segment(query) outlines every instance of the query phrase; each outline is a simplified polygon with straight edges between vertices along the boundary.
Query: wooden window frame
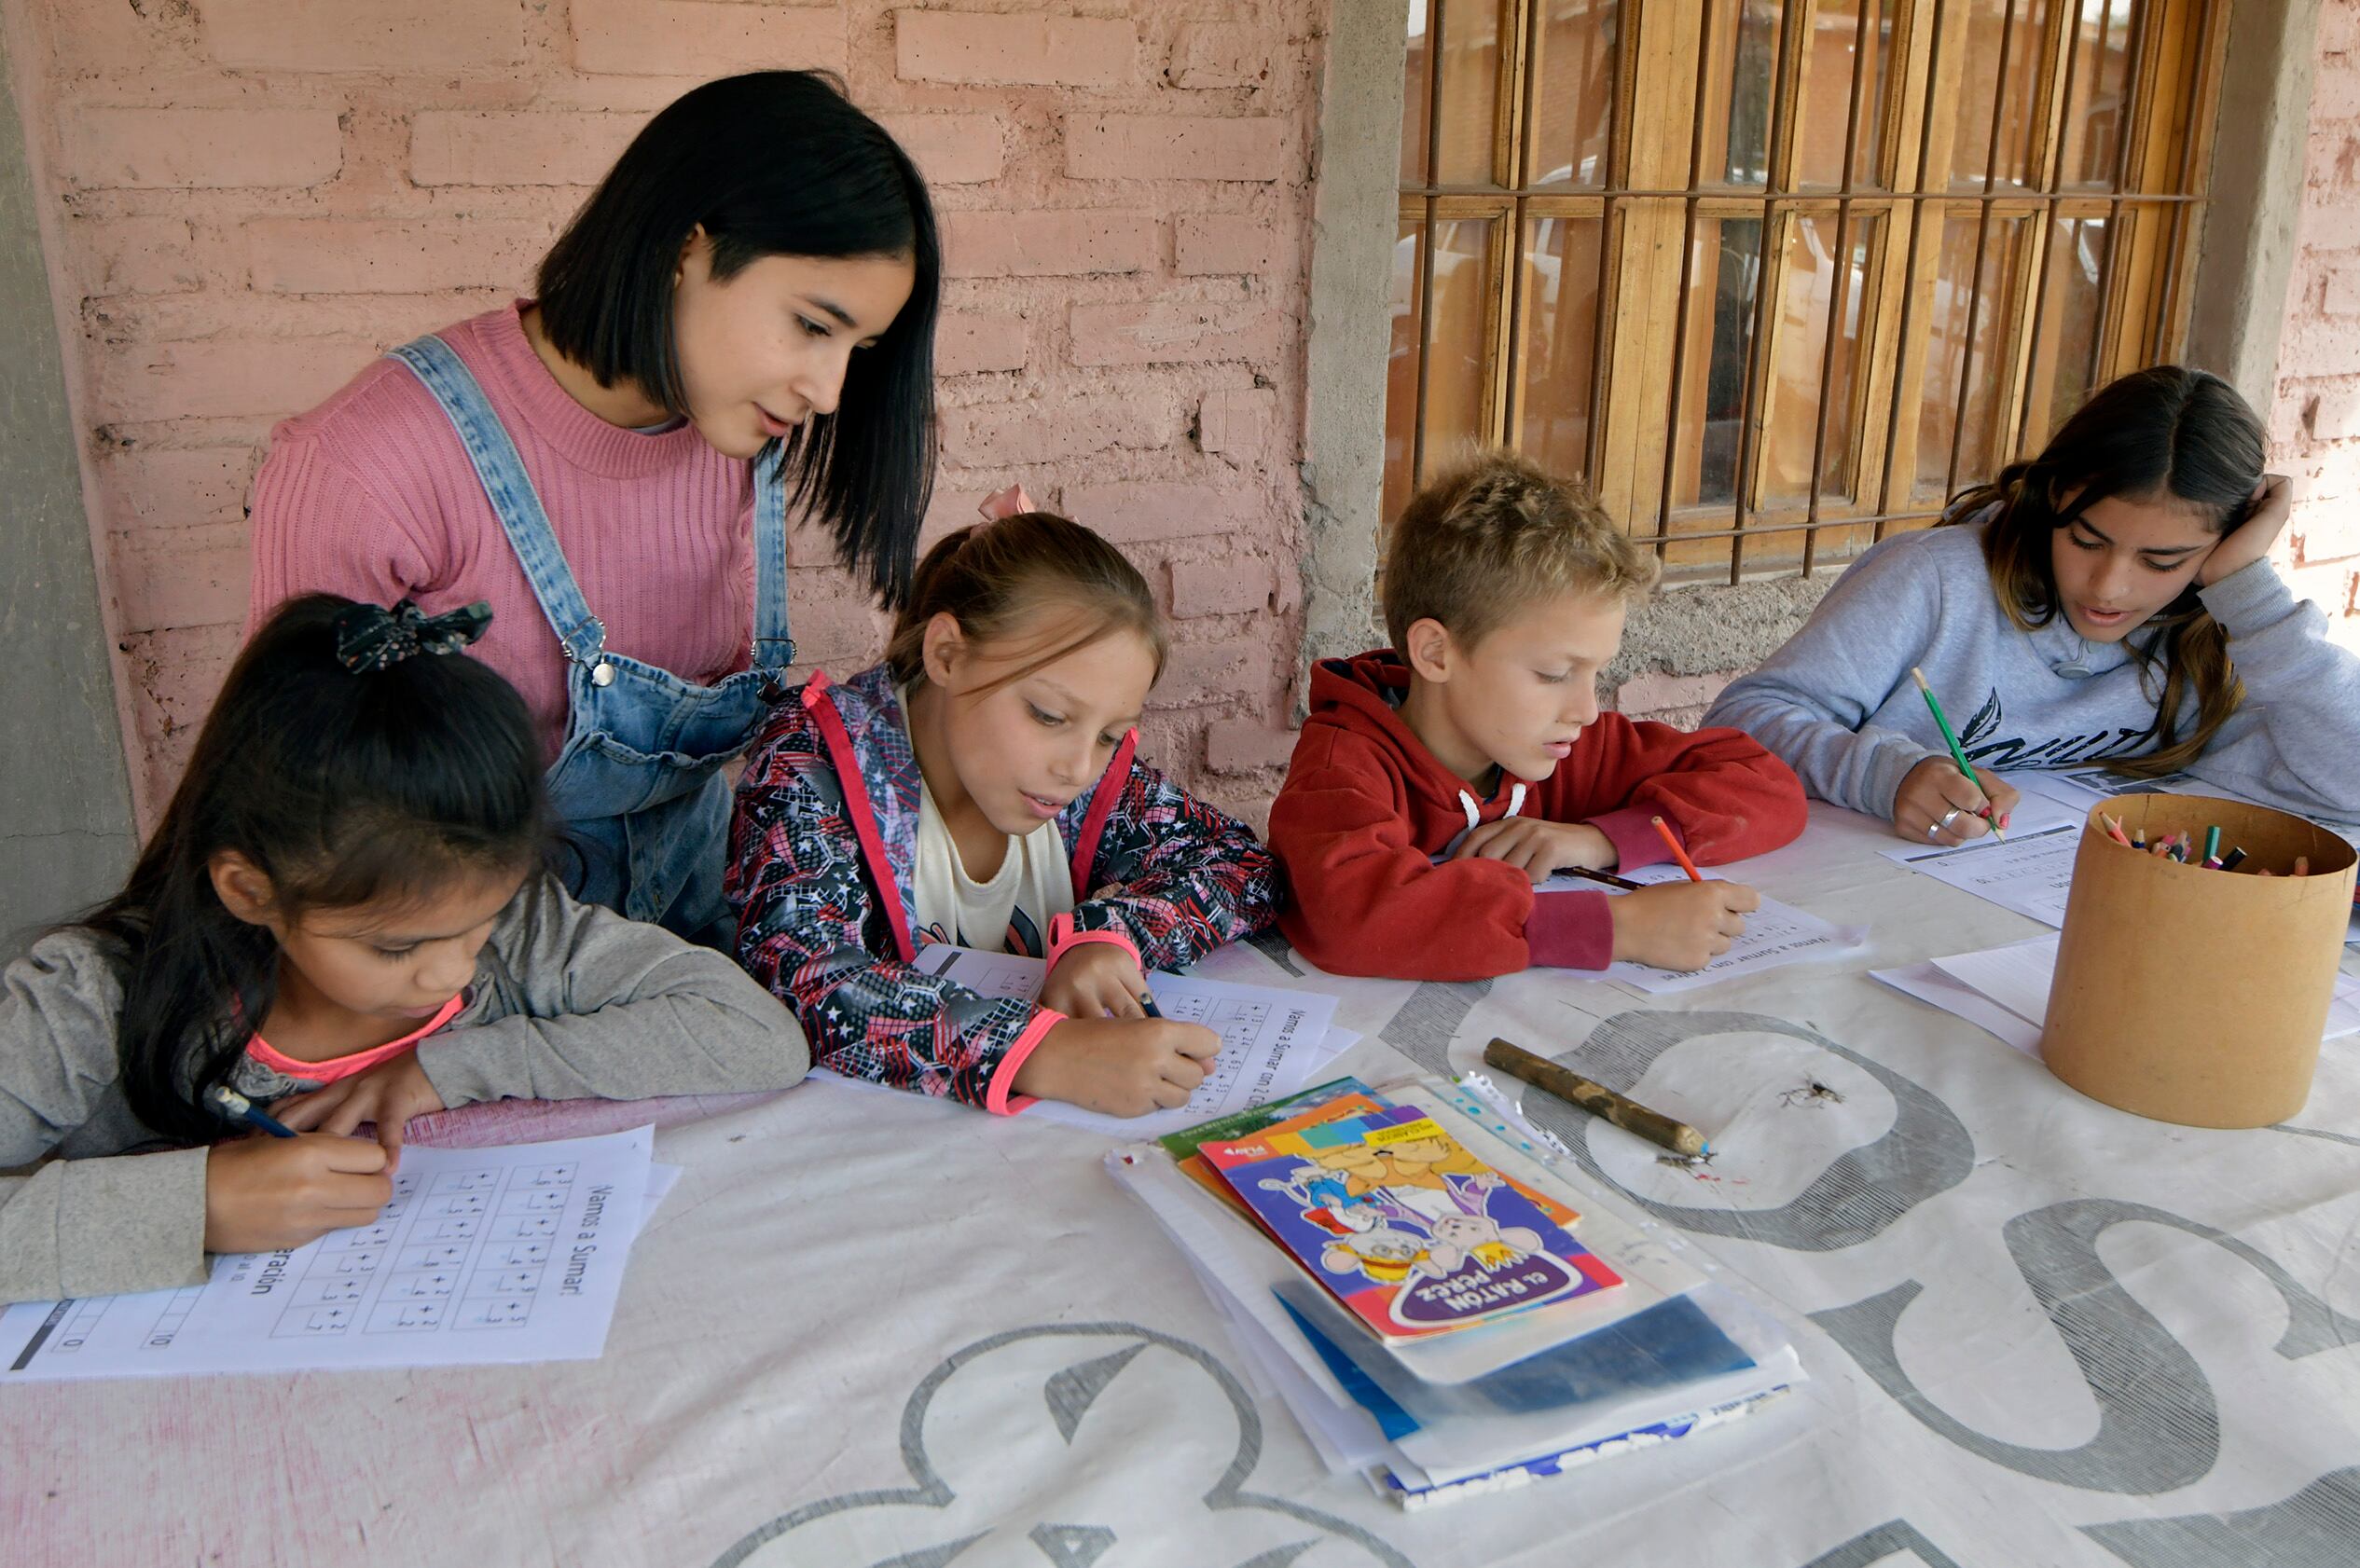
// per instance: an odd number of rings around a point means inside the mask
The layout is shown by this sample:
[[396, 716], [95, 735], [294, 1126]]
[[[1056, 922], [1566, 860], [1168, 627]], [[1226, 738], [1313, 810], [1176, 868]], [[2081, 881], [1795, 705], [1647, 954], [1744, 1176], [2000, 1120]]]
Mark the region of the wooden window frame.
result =
[[[1484, 438], [1513, 445], [1525, 411], [1521, 352], [1532, 331], [1521, 288], [1532, 220], [1555, 215], [1599, 223], [1586, 468], [1604, 503], [1678, 574], [1745, 580], [1756, 542], [1799, 531], [1804, 576], [1829, 558], [1823, 533], [1844, 557], [1897, 526], [1923, 526], [1940, 513], [1918, 475], [1918, 418], [1933, 368], [1924, 323], [1933, 310], [1949, 220], [1972, 216], [1976, 237], [1942, 496], [1982, 475], [1961, 472], [1970, 406], [1991, 408], [1995, 461], [2042, 440], [2065, 411], [2051, 406], [2057, 337], [2046, 312], [2062, 222], [2103, 218], [2105, 238], [2089, 386], [2178, 352], [2185, 343], [2229, 7], [2226, 0], [2145, 0], [2129, 33], [2111, 188], [2086, 191], [2063, 185], [2068, 112], [2083, 54], [2079, 0], [2047, 0], [2038, 28], [2027, 28], [2039, 0], [2005, 0], [2000, 80], [2022, 80], [2031, 51], [2026, 185], [2000, 179], [2000, 98], [1981, 189], [1956, 189], [1949, 176], [1967, 72], [1943, 68], [1964, 48], [1976, 0], [1857, 0], [1850, 78], [1839, 89], [1846, 116], [1844, 175], [1835, 187], [1803, 186], [1800, 125], [1829, 83], [1812, 80], [1814, 0], [1788, 0], [1782, 9], [1766, 134], [1767, 179], [1743, 186], [1700, 181], [1707, 120], [1696, 105], [1728, 99], [1735, 46], [1713, 31], [1742, 13], [1733, 0], [1622, 0], [1600, 185], [1525, 187], [1537, 73], [1523, 69], [1542, 45], [1545, 0], [1428, 0], [1426, 186], [1402, 187], [1398, 211], [1404, 224], [1481, 215], [1500, 219], [1485, 301]], [[1727, 216], [1760, 222], [1737, 424], [1734, 494], [1728, 502], [1673, 504], [1701, 459], [1695, 435], [1680, 440], [1700, 351], [1709, 364], [1711, 335], [1689, 330], [1699, 224]], [[1803, 501], [1771, 503], [1762, 462], [1772, 368], [1795, 351], [1782, 309], [1797, 225], [1832, 218], [1832, 279], [1823, 341], [1800, 346], [1819, 362], [1818, 416]], [[1489, 7], [1498, 26], [1491, 186], [1439, 186], [1429, 180], [1442, 131], [1440, 48], [1452, 11]], [[1849, 389], [1851, 432], [1830, 432], [1830, 382], [1849, 299], [1856, 237], [1871, 218]], [[1980, 323], [1995, 318], [2008, 360], [1987, 393], [1976, 392]], [[1822, 491], [1829, 442], [1850, 435], [1850, 497]], [[1864, 47], [1887, 3], [1893, 11], [1878, 96]], [[1414, 462], [1422, 473], [1428, 344], [1420, 343]], [[1420, 312], [1430, 343], [1433, 246], [1424, 244]], [[1687, 136], [1641, 134], [1639, 104], [1649, 125], [1688, 125]], [[1873, 168], [1854, 167], [1874, 116]], [[2103, 30], [2132, 0], [2106, 0]]]

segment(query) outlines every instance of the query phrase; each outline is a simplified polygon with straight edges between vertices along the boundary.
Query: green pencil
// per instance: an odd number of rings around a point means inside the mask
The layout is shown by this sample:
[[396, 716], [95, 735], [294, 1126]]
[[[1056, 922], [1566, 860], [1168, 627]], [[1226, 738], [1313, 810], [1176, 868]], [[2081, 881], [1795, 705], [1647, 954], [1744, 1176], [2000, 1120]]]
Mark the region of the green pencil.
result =
[[[1939, 702], [1920, 668], [1912, 667], [1911, 674], [1949, 747], [1956, 765], [1970, 783], [1979, 783], [1976, 772], [1968, 761]], [[2004, 843], [2005, 834], [1988, 804], [1980, 814], [1989, 824], [1995, 839]]]

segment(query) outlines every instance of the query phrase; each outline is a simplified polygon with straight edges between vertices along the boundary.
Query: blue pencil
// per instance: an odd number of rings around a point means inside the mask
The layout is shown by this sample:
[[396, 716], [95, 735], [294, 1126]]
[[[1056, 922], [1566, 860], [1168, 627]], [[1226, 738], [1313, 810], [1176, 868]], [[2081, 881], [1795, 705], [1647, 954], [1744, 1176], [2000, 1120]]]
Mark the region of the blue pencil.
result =
[[298, 1135], [295, 1132], [257, 1107], [247, 1097], [226, 1085], [216, 1085], [210, 1091], [210, 1096], [217, 1107], [232, 1119], [242, 1121], [275, 1137], [291, 1139]]

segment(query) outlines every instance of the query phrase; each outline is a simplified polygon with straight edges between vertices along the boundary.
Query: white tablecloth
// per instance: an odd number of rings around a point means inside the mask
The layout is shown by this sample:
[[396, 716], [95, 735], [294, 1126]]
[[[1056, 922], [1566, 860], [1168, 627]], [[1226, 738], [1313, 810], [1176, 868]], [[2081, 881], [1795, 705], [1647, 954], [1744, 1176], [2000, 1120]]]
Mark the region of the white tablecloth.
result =
[[823, 1081], [658, 1134], [658, 1157], [687, 1169], [638, 1243], [607, 1354], [597, 1363], [421, 1372], [0, 1387], [0, 1558], [10, 1563], [706, 1564], [1215, 1568], [1716, 1563], [1743, 1568], [1865, 1568], [1869, 1564], [2355, 1564], [2360, 1555], [2360, 1046], [2330, 1046], [2298, 1126], [2218, 1133], [2148, 1122], [2087, 1101], [1998, 1039], [1869, 981], [1865, 970], [2035, 934], [2030, 922], [1879, 860], [1874, 824], [1822, 809], [1804, 842], [1741, 869], [1769, 893], [1872, 936], [1864, 952], [1658, 1000], [1548, 970], [1470, 986], [1338, 981], [1298, 970], [1276, 944], [1219, 955], [1206, 973], [1341, 993], [1340, 1025], [1371, 1037], [1339, 1066], [1366, 1077], [1471, 1065], [1488, 1036], [1503, 1033], [1708, 1130], [1717, 1162], [1684, 1170], [1613, 1128], [1543, 1110], [1594, 1184], [1628, 1195], [1787, 1319], [1812, 1378], [1799, 1394], [1727, 1430], [1503, 1494], [1411, 1515], [1322, 1470], [1281, 1404], [1255, 1389], [1181, 1261], [1101, 1171], [1102, 1137]]

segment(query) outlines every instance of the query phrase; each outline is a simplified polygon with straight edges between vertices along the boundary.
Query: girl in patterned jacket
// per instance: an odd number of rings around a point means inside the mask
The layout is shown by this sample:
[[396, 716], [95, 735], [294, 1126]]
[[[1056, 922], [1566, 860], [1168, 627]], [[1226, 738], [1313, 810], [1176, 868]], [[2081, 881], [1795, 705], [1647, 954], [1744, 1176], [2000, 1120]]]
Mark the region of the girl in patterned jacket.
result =
[[[1025, 510], [945, 537], [920, 562], [882, 664], [837, 685], [820, 674], [778, 703], [738, 788], [725, 889], [738, 917], [738, 956], [805, 1024], [816, 1066], [1007, 1113], [1045, 1096], [1123, 1116], [1184, 1104], [1220, 1043], [1210, 1031], [1152, 1015], [1142, 971], [1186, 964], [1271, 924], [1278, 897], [1273, 860], [1244, 824], [1194, 800], [1135, 757], [1138, 715], [1166, 655], [1166, 628], [1140, 573], [1098, 535], [1053, 514]], [[934, 941], [1043, 957], [1050, 967], [1039, 1002], [984, 996], [915, 967], [919, 948]]]

